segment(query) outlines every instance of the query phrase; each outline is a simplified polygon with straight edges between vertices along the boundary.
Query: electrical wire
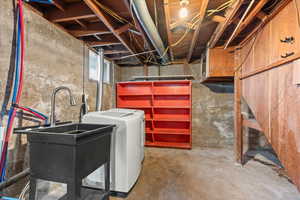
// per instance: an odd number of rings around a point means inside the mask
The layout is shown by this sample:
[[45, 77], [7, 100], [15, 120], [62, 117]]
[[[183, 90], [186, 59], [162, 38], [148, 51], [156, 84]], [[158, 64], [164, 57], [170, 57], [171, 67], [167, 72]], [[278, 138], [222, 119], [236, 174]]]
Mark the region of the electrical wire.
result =
[[22, 194], [20, 194], [18, 199], [21, 200], [25, 200], [25, 196], [27, 191], [29, 191], [30, 187], [30, 182], [27, 182], [27, 183], [23, 189], [21, 193]]

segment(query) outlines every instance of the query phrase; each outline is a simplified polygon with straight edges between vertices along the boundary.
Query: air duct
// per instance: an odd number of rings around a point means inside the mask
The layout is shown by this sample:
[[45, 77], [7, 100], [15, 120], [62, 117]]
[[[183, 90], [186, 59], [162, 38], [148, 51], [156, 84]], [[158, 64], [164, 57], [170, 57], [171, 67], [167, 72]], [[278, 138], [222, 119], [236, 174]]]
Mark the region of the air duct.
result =
[[145, 0], [129, 0], [132, 7], [136, 16], [143, 28], [155, 49], [159, 54], [162, 58], [162, 60], [163, 64], [164, 64], [168, 63], [169, 59], [168, 58], [168, 54], [165, 52], [166, 50], [164, 46], [163, 42], [155, 25], [152, 18], [151, 17]]

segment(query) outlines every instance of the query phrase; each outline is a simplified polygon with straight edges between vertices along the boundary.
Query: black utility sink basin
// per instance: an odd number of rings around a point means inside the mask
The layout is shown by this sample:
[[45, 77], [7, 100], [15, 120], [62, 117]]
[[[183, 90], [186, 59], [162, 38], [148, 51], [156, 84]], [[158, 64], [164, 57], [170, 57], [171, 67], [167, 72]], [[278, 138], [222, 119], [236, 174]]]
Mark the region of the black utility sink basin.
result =
[[[92, 124], [80, 123], [73, 123], [69, 124], [65, 124], [52, 127], [45, 127], [37, 128], [27, 127], [15, 129], [14, 133], [23, 134], [27, 134], [29, 143], [30, 159], [31, 185], [35, 189], [35, 180], [40, 179], [68, 184], [68, 194], [67, 199], [73, 200], [81, 199], [81, 180], [90, 174], [102, 165], [107, 163], [109, 168], [110, 156], [111, 136], [115, 125]], [[31, 194], [30, 200], [34, 199]], [[109, 169], [108, 169], [105, 171], [109, 173]], [[109, 192], [110, 191], [106, 191], [108, 196]]]

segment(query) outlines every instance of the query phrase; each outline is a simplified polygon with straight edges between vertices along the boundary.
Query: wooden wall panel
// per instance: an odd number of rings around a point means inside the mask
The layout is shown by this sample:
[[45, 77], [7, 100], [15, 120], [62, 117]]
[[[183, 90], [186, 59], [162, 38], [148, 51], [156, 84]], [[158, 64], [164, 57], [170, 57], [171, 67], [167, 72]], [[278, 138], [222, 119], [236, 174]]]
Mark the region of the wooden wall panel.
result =
[[[300, 59], [287, 62], [280, 65], [274, 65], [278, 61], [283, 61], [282, 55], [293, 52], [296, 54], [300, 53], [300, 28], [297, 19], [297, 12], [294, 0], [292, 1], [274, 18], [269, 22], [259, 34], [252, 49], [250, 54], [248, 55], [249, 50], [252, 46], [253, 42], [253, 38], [246, 43], [240, 51], [235, 54], [240, 57], [240, 62], [247, 57], [247, 59], [242, 66], [242, 94], [244, 99], [249, 106], [267, 138], [273, 147], [283, 165], [287, 170], [289, 176], [300, 190], [300, 111], [300, 88], [298, 84], [300, 83]], [[291, 43], [279, 41], [287, 38], [285, 37], [294, 37], [295, 41]], [[259, 72], [257, 71], [271, 65], [275, 66]], [[297, 1], [300, 6], [300, 0], [295, 0]]]

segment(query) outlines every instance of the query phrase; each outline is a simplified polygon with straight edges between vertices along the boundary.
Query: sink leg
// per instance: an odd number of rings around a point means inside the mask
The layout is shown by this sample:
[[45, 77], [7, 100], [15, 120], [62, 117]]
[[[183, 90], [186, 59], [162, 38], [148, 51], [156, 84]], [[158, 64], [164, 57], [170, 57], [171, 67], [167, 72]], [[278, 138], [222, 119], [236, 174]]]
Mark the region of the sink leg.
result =
[[[110, 194], [110, 163], [109, 161], [104, 164], [105, 172], [105, 190], [106, 196], [105, 194], [104, 200], [109, 200]], [[109, 158], [108, 160], [110, 160]]]
[[29, 196], [29, 200], [36, 200], [36, 191], [37, 179], [33, 177], [30, 177], [30, 187]]
[[67, 188], [68, 200], [80, 200], [81, 196], [81, 182], [76, 179], [76, 180], [73, 181], [68, 183], [67, 186]]

